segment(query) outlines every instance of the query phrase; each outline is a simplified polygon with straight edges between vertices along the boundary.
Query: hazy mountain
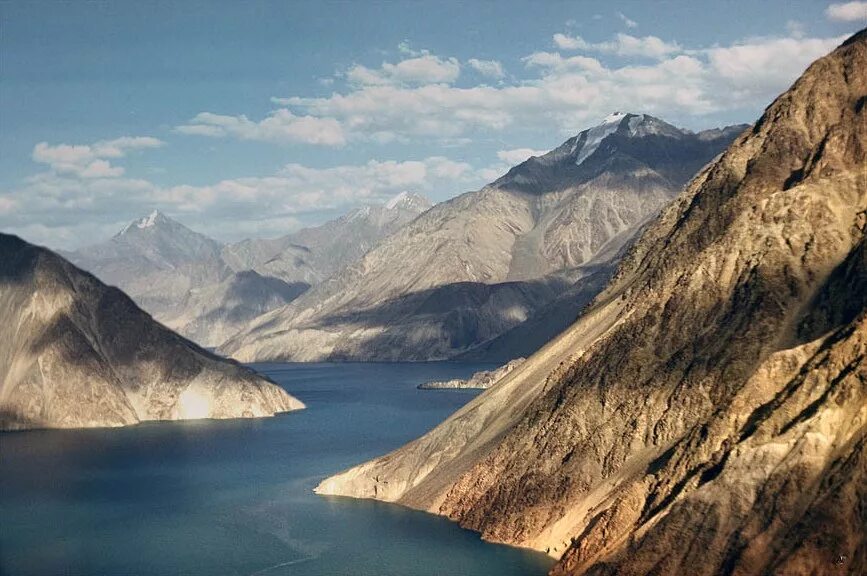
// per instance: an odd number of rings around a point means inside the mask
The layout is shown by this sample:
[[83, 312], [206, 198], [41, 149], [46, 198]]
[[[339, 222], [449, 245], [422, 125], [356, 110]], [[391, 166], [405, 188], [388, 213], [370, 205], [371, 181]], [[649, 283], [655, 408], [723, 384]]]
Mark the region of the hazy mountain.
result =
[[867, 31], [863, 31], [814, 64], [719, 159], [703, 170], [630, 249], [612, 280], [578, 322], [503, 379], [428, 434], [393, 453], [323, 481], [318, 492], [389, 500], [445, 515], [493, 540], [545, 550], [560, 558], [551, 574], [744, 574], [867, 573], [867, 372], [867, 75]]
[[16, 237], [0, 233], [0, 325], [4, 326], [0, 347], [0, 429], [89, 427], [130, 425], [145, 420], [254, 417], [302, 408], [303, 404], [266, 379], [234, 362], [214, 356], [155, 322], [118, 289], [107, 286], [50, 251], [29, 244]]
[[588, 271], [611, 259], [639, 228], [678, 192], [687, 178], [723, 149], [743, 127], [694, 135], [647, 115], [615, 114], [543, 156], [527, 160], [490, 185], [435, 206], [375, 246], [360, 259], [286, 307], [263, 316], [221, 349], [244, 361], [274, 359], [307, 361], [328, 359], [427, 360], [447, 358], [466, 351], [500, 335], [533, 316], [579, 278], [593, 276]]
[[356, 209], [341, 218], [276, 239], [248, 240], [225, 246], [156, 211], [130, 224], [109, 240], [64, 255], [105, 282], [120, 287], [157, 320], [202, 345], [216, 347], [257, 316], [290, 303], [314, 283], [319, 282], [344, 265], [358, 258], [380, 239], [414, 218], [431, 204], [419, 195], [401, 193], [383, 206], [367, 206]]
[[223, 250], [223, 259], [236, 271], [252, 269], [262, 274], [277, 277], [289, 282], [303, 282], [315, 284], [329, 277], [343, 267], [359, 259], [378, 242], [412, 220], [431, 207], [430, 201], [419, 195], [402, 192], [383, 205], [370, 205], [355, 209], [340, 218], [275, 239], [253, 239], [226, 246]]
[[311, 286], [303, 282], [288, 283], [280, 279], [261, 275], [254, 271], [248, 270], [235, 273], [222, 282], [191, 290], [183, 304], [183, 312], [169, 319], [168, 325], [185, 336], [203, 345], [215, 346], [221, 343], [244, 327], [257, 316], [291, 302], [306, 291]]
[[220, 243], [194, 231], [154, 210], [150, 215], [130, 224], [109, 240], [63, 255], [76, 265], [94, 274], [107, 284], [118, 286], [131, 296], [143, 308], [163, 323], [180, 312], [183, 303], [190, 290], [223, 281], [233, 272], [222, 260]]

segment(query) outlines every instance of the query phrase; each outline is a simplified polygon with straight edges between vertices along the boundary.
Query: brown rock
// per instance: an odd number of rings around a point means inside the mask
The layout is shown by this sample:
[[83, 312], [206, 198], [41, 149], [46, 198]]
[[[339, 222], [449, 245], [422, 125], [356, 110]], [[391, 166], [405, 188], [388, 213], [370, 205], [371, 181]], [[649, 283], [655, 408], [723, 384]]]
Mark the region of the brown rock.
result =
[[319, 492], [370, 497], [373, 484], [387, 485], [378, 497], [443, 514], [493, 540], [563, 554], [552, 574], [767, 574], [864, 573], [867, 569], [867, 365], [867, 239], [867, 32], [861, 32], [819, 61], [767, 109], [761, 120], [697, 177], [630, 250], [610, 284], [578, 322], [507, 377], [427, 435], [389, 455], [324, 481]]

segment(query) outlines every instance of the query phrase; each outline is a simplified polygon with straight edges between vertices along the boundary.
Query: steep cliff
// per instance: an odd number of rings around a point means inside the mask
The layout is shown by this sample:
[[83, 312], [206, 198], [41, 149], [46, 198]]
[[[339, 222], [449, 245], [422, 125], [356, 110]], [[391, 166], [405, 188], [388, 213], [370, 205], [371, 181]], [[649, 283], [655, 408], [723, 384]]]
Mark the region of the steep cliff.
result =
[[864, 573], [867, 569], [867, 211], [867, 32], [863, 31], [814, 64], [716, 162], [704, 169], [630, 250], [612, 280], [579, 321], [500, 382], [428, 434], [393, 453], [323, 481], [318, 492], [395, 501], [448, 516], [492, 540], [544, 550], [560, 558], [552, 574], [751, 574]]

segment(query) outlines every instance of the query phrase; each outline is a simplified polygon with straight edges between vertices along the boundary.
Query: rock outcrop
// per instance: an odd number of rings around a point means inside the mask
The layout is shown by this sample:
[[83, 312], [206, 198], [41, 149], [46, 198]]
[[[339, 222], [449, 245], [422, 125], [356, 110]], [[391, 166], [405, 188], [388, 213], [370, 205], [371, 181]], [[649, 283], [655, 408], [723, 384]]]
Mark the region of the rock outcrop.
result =
[[317, 492], [395, 501], [448, 516], [490, 540], [545, 550], [559, 558], [552, 575], [714, 574], [862, 574], [867, 572], [867, 179], [867, 30], [812, 65], [720, 158], [702, 171], [634, 244], [611, 281], [578, 322], [502, 380], [429, 433], [393, 453], [323, 481]]
[[107, 286], [54, 253], [9, 235], [0, 234], [0, 419], [0, 429], [95, 427], [128, 425], [147, 420], [260, 417], [302, 408], [303, 404], [274, 383], [235, 362], [215, 356], [158, 324], [118, 289]]
[[456, 379], [444, 381], [434, 381], [421, 384], [416, 388], [424, 390], [449, 389], [488, 389], [502, 379], [525, 361], [525, 358], [517, 358], [493, 370], [485, 370], [474, 373], [467, 379]]
[[[345, 360], [423, 361], [451, 358], [485, 344], [537, 315], [567, 289], [586, 293], [603, 285], [592, 272], [611, 260], [643, 224], [671, 200], [694, 173], [725, 148], [744, 126], [695, 135], [647, 115], [615, 114], [542, 156], [531, 158], [481, 190], [438, 204], [375, 246], [364, 257], [283, 308], [262, 316], [219, 349], [241, 361], [284, 360], [300, 361]], [[529, 353], [535, 350], [509, 348], [509, 352]]]

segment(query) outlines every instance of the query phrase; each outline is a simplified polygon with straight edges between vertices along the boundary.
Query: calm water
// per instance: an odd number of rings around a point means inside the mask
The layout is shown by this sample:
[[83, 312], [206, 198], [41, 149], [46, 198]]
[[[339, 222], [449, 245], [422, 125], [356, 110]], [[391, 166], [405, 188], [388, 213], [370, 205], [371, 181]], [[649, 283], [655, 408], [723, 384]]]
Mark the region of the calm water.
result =
[[124, 429], [65, 431], [38, 431], [0, 435], [0, 575], [107, 574], [264, 575], [400, 575], [542, 575], [551, 564], [544, 555], [481, 542], [477, 536], [444, 519], [386, 503], [314, 496], [311, 489], [325, 476], [392, 449], [428, 430], [475, 395], [470, 391], [417, 391], [414, 386], [426, 380], [463, 377], [484, 366], [445, 364], [388, 365], [384, 364], [300, 365], [272, 364], [257, 366], [307, 404], [309, 409], [269, 419], [214, 422], [154, 423]]

